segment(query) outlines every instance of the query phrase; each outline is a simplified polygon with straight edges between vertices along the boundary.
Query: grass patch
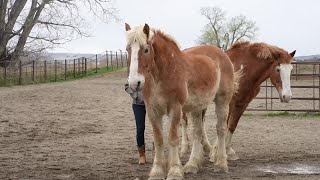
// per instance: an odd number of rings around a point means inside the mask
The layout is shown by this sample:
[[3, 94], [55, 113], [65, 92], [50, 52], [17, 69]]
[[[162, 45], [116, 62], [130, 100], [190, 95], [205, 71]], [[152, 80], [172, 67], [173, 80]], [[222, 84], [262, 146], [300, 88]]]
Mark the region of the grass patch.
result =
[[281, 117], [286, 116], [284, 117], [291, 116], [295, 116], [295, 113], [290, 113], [286, 111], [284, 112], [275, 112], [267, 113], [266, 116], [273, 117]]
[[122, 67], [117, 69], [116, 67], [101, 67], [103, 68], [94, 69], [90, 69], [86, 71], [88, 72], [81, 72], [67, 71], [66, 74], [62, 73], [54, 74], [55, 73], [48, 74], [45, 78], [43, 74], [41, 75], [36, 75], [33, 80], [31, 75], [27, 76], [22, 76], [21, 80], [19, 82], [19, 76], [15, 74], [7, 79], [8, 80], [0, 79], [0, 87], [8, 87], [16, 85], [38, 84], [45, 83], [63, 82], [66, 81], [77, 80], [102, 74], [113, 72], [125, 71], [128, 67]]
[[251, 117], [255, 115], [252, 113], [243, 113], [244, 114], [241, 116], [247, 117]]
[[320, 119], [320, 112], [313, 112], [297, 113], [290, 113], [286, 111], [284, 112], [274, 112], [265, 114], [265, 116], [272, 117], [319, 117], [319, 121]]

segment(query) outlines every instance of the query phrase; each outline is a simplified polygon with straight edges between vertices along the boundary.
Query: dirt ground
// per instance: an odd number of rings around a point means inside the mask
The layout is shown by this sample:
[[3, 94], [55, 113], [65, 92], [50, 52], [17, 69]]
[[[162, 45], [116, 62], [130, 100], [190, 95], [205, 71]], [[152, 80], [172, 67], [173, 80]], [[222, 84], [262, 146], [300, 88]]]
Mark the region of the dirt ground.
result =
[[[142, 166], [137, 165], [137, 154], [135, 140], [135, 124], [131, 107], [131, 99], [124, 91], [126, 76], [124, 72], [117, 72], [81, 80], [58, 83], [0, 88], [0, 180], [15, 179], [41, 180], [54, 179], [68, 180], [97, 179], [119, 180], [147, 179], [152, 163], [152, 132], [148, 120], [146, 130], [147, 164]], [[185, 179], [282, 179], [320, 179], [320, 118], [295, 116], [281, 117], [268, 117], [259, 113], [252, 116], [243, 116], [234, 136], [234, 148], [240, 157], [238, 161], [229, 161], [229, 173], [214, 173], [213, 164], [206, 158], [198, 174], [185, 174]], [[213, 142], [215, 137], [215, 117], [212, 104], [207, 112], [207, 129], [210, 141]], [[181, 160], [184, 165], [187, 160], [187, 156]], [[164, 128], [169, 127], [166, 119]]]

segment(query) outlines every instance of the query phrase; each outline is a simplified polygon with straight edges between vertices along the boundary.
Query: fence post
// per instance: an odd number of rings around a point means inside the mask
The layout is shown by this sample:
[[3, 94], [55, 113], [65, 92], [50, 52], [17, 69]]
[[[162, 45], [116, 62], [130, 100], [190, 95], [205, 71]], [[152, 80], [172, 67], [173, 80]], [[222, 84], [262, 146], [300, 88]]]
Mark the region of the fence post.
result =
[[82, 59], [78, 58], [78, 71], [77, 75], [79, 76], [81, 71], [79, 70], [81, 70], [80, 67], [80, 63], [81, 61], [80, 60]]
[[65, 58], [65, 81], [67, 78], [67, 60]]
[[315, 112], [315, 80], [316, 72], [315, 63], [311, 66], [313, 66], [313, 76], [312, 74], [313, 78], [312, 76], [313, 80], [313, 109]]
[[111, 69], [113, 72], [113, 53], [114, 52], [110, 51], [111, 55]]
[[115, 59], [116, 57], [117, 68], [118, 70], [118, 55], [117, 50], [115, 55], [116, 55]]
[[75, 79], [76, 75], [76, 64], [75, 66], [76, 61], [75, 63], [76, 60], [74, 58], [73, 63], [73, 74]]
[[56, 59], [54, 64], [56, 65], [54, 65], [55, 77], [55, 83], [57, 80], [57, 61]]
[[4, 84], [7, 85], [7, 73], [6, 60], [4, 60]]
[[129, 63], [127, 53], [126, 51], [125, 55], [127, 68], [127, 76], [129, 73]]
[[120, 50], [120, 57], [122, 68], [124, 67], [123, 60], [122, 50]]
[[84, 58], [85, 62], [85, 75], [87, 75], [87, 58]]
[[22, 83], [22, 62], [20, 59], [19, 64], [19, 85], [23, 84]]
[[271, 87], [271, 104], [270, 108], [272, 111], [273, 107], [273, 90], [272, 83], [270, 89]]
[[266, 81], [266, 86], [265, 84], [266, 88], [266, 110], [268, 110], [268, 104], [267, 106], [268, 100], [268, 95], [267, 97], [268, 93], [268, 86], [267, 88], [268, 84], [266, 79], [265, 83]]
[[106, 55], [107, 67], [107, 72], [109, 68], [109, 62], [108, 55], [108, 51], [106, 51]]
[[99, 73], [97, 72], [98, 68], [98, 58], [96, 53], [96, 73]]
[[295, 74], [296, 78], [295, 76], [297, 82], [298, 78], [298, 74], [297, 76], [298, 72], [298, 64], [296, 64], [296, 74], [295, 72], [296, 76]]
[[44, 80], [46, 83], [47, 79], [47, 60], [44, 60]]
[[33, 59], [32, 64], [32, 80], [34, 84], [35, 78], [35, 62]]

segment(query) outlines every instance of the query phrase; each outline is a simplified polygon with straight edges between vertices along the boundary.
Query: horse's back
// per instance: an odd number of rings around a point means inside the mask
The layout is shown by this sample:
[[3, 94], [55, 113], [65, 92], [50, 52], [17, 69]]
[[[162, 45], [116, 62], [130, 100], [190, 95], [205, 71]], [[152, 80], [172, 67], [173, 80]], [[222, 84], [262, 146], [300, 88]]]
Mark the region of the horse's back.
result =
[[234, 88], [234, 70], [233, 65], [231, 61], [227, 55], [222, 50], [215, 46], [205, 45], [201, 46], [198, 46], [187, 49], [183, 51], [184, 53], [199, 54], [207, 56], [216, 64], [220, 71], [221, 77], [219, 89], [218, 93], [225, 94], [233, 94]]

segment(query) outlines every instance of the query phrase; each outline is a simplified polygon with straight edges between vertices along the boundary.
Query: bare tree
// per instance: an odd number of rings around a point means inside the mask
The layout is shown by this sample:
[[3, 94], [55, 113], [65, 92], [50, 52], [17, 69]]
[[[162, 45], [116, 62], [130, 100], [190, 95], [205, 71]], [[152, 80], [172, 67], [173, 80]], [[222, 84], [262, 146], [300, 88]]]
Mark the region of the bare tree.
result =
[[225, 50], [227, 49], [236, 42], [240, 40], [251, 40], [255, 38], [256, 33], [258, 29], [255, 22], [242, 15], [237, 16], [231, 18], [228, 22], [226, 18], [225, 13], [221, 8], [216, 7], [206, 7], [201, 9], [201, 13], [209, 22], [203, 27], [202, 34], [197, 41], [198, 41], [198, 44], [208, 44], [215, 45]]
[[86, 14], [90, 13], [99, 18], [104, 22], [108, 22], [111, 20], [119, 20], [117, 9], [114, 8], [112, 0], [0, 0], [0, 60], [8, 60], [17, 61], [24, 51], [28, 52], [35, 51], [40, 52], [45, 49], [73, 40], [77, 36], [90, 36], [87, 32], [87, 22], [85, 17], [80, 12], [85, 10]]

